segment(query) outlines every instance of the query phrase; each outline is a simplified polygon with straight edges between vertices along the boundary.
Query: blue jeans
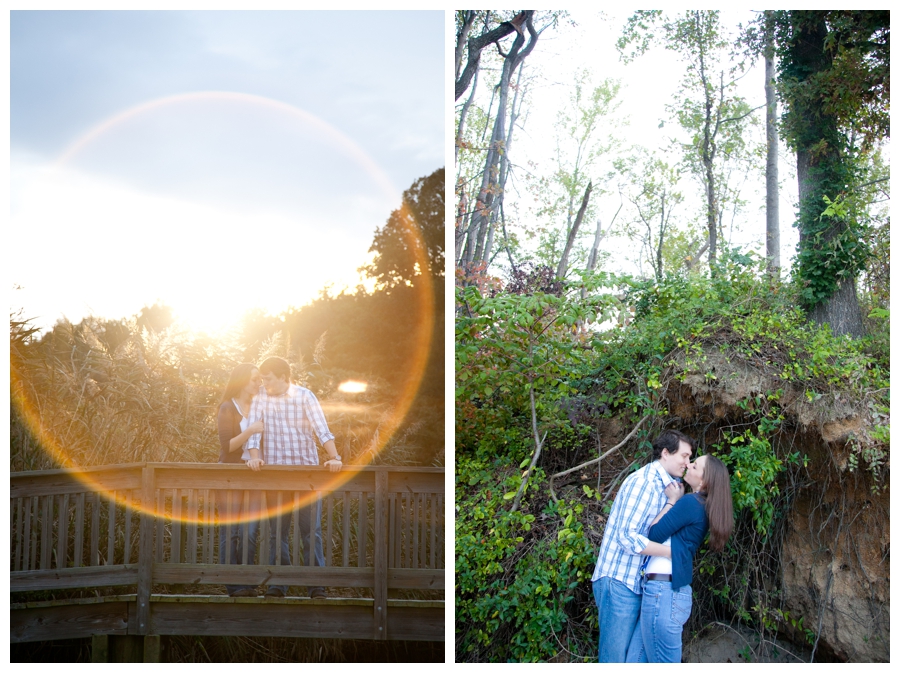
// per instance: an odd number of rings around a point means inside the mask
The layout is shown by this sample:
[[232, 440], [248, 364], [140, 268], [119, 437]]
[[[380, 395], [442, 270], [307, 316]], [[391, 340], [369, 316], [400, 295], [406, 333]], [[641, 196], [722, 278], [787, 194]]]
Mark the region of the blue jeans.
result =
[[[244, 529], [248, 528], [247, 564], [252, 566], [255, 562], [259, 524], [259, 494], [255, 492], [250, 493], [249, 507], [245, 512], [243, 501], [243, 491], [234, 490], [230, 491], [219, 491], [218, 512], [221, 520], [227, 522], [219, 524], [219, 564], [243, 564], [243, 545]], [[229, 596], [239, 590], [256, 588], [248, 585], [225, 585]], [[227, 500], [230, 492], [232, 500], [230, 508]]]
[[[269, 565], [276, 565], [276, 549], [280, 550], [280, 565], [291, 565], [289, 538], [292, 519], [293, 509], [289, 508], [280, 515], [276, 514], [269, 518]], [[310, 547], [310, 510], [312, 504], [299, 508], [299, 529], [303, 546], [306, 565], [312, 565], [308, 555]], [[314, 564], [320, 567], [325, 566], [321, 534], [321, 518], [322, 508], [321, 499], [317, 499], [315, 503], [316, 510], [314, 538]], [[281, 536], [276, 545], [278, 519], [281, 518]], [[286, 594], [289, 587], [281, 585], [270, 585], [271, 588], [279, 588]], [[288, 503], [292, 493], [282, 493], [283, 503]], [[270, 496], [274, 502], [278, 495], [271, 492]], [[299, 540], [294, 544], [300, 544]]]
[[673, 591], [671, 582], [646, 581], [643, 590], [639, 626], [635, 631], [628, 650], [627, 663], [680, 663], [682, 655], [682, 636], [683, 626], [689, 618], [692, 606], [692, 590], [690, 585], [680, 587], [678, 591]]
[[598, 661], [602, 663], [621, 663], [626, 661], [626, 654], [638, 621], [641, 605], [641, 595], [633, 592], [623, 582], [607, 577], [602, 577], [592, 583], [595, 601], [598, 607], [600, 628]]

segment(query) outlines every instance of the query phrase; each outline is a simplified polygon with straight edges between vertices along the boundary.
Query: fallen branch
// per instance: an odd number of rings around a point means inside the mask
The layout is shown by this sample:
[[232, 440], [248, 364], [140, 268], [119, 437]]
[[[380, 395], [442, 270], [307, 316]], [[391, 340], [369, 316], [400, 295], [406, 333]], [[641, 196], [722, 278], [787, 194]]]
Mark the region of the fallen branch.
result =
[[522, 497], [533, 470], [541, 454], [543, 444], [546, 439], [547, 434], [546, 430], [542, 439], [539, 435], [537, 421], [537, 415], [533, 380], [530, 385], [530, 401], [533, 431], [535, 442], [535, 449], [529, 465], [522, 478], [510, 511], [513, 512], [517, 511]]
[[555, 474], [550, 477], [549, 482], [549, 487], [550, 495], [554, 502], [558, 502], [553, 486], [554, 479], [571, 473], [589, 466], [595, 463], [598, 463], [608, 456], [622, 447], [631, 439], [650, 416], [643, 417], [626, 437], [619, 443], [598, 457], [576, 466]]

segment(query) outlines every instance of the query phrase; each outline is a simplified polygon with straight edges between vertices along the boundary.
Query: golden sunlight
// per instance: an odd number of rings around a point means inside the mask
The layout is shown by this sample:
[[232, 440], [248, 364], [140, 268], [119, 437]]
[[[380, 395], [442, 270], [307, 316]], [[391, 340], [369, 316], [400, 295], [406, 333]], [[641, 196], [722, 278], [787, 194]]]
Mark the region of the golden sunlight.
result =
[[366, 391], [368, 384], [360, 381], [349, 380], [341, 383], [338, 388], [339, 391], [347, 393], [361, 393]]

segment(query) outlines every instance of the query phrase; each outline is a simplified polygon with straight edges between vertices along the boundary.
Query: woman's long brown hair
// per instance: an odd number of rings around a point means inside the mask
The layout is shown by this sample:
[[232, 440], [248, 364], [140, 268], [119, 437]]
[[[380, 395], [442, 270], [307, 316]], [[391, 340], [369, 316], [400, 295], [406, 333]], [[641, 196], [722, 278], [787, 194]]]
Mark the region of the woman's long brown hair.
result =
[[222, 397], [222, 402], [230, 401], [232, 398], [237, 397], [240, 392], [247, 384], [251, 380], [252, 369], [258, 369], [257, 365], [248, 363], [243, 363], [236, 366], [233, 370]]
[[709, 547], [715, 551], [722, 551], [732, 532], [734, 524], [732, 499], [730, 485], [730, 478], [727, 468], [721, 460], [708, 454], [703, 476], [704, 488], [706, 493], [705, 508], [709, 524]]

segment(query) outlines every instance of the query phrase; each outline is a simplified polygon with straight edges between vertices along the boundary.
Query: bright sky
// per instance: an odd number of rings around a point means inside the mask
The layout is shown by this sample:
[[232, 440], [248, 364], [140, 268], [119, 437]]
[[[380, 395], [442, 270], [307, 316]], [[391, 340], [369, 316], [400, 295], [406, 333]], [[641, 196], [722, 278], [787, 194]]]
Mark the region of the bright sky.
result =
[[444, 12], [108, 11], [10, 13], [10, 224], [6, 238], [8, 287], [22, 286], [11, 294], [11, 305], [46, 329], [63, 316], [74, 322], [89, 314], [110, 318], [128, 317], [159, 300], [170, 305], [182, 321], [195, 328], [213, 330], [232, 324], [253, 306], [275, 313], [307, 303], [326, 286], [355, 288], [376, 228], [383, 225], [410, 183], [444, 165]]
[[[516, 129], [510, 157], [520, 168], [508, 185], [512, 198], [506, 200], [505, 207], [523, 222], [536, 222], [534, 202], [524, 179], [525, 168], [549, 177], [555, 166], [554, 125], [560, 110], [568, 106], [576, 70], [589, 69], [596, 85], [606, 78], [620, 79], [622, 86], [619, 96], [621, 106], [616, 116], [628, 123], [612, 132], [622, 146], [641, 145], [650, 149], [670, 148], [669, 139], [680, 133], [676, 123], [670, 120], [664, 106], [671, 103], [683, 76], [684, 66], [673, 53], [657, 47], [627, 65], [622, 63], [615, 44], [632, 9], [599, 11], [570, 10], [570, 16], [577, 24], [576, 28], [566, 25], [544, 31], [531, 55], [525, 61], [527, 74], [535, 76], [523, 109], [523, 123]], [[730, 235], [732, 243], [765, 254], [765, 201], [763, 165], [759, 176], [747, 175], [742, 194], [750, 203], [729, 232], [730, 219], [726, 217], [726, 235]], [[797, 190], [793, 156], [782, 145], [779, 170], [780, 183], [781, 261], [783, 266], [788, 266], [797, 242], [797, 232], [792, 226]], [[604, 240], [602, 248], [612, 254], [605, 270], [629, 273], [638, 272], [639, 247], [630, 239], [612, 237]], [[606, 172], [609, 164], [601, 164], [593, 173], [595, 189], [592, 198], [606, 227], [621, 203], [613, 184], [598, 182], [597, 177]], [[765, 104], [763, 63], [759, 62], [740, 82], [740, 92], [753, 108]], [[696, 216], [702, 206], [702, 189], [694, 179], [686, 177], [682, 186], [683, 193], [694, 201], [680, 206], [682, 219]], [[754, 17], [754, 12], [733, 10], [721, 12], [721, 24], [736, 30], [738, 22], [748, 23]], [[590, 247], [596, 225], [596, 221], [583, 223], [584, 244]], [[671, 149], [666, 158], [671, 164], [679, 161], [678, 153]], [[613, 190], [611, 195], [598, 196], [598, 186]], [[489, 97], [484, 81], [478, 81], [481, 92]], [[645, 256], [643, 272], [650, 275]], [[763, 109], [756, 113], [764, 123]]]

